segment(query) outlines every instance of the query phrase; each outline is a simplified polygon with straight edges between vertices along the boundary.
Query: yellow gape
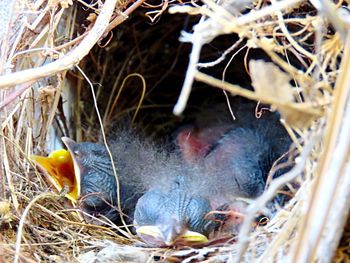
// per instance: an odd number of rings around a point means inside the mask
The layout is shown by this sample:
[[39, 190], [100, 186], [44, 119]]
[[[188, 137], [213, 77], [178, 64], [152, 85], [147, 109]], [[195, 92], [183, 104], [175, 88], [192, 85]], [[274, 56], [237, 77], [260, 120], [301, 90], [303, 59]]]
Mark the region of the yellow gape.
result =
[[74, 172], [74, 167], [72, 158], [68, 150], [62, 149], [54, 151], [47, 157], [32, 155], [31, 158], [41, 169], [44, 173], [49, 182], [60, 192], [63, 189], [67, 189], [68, 193], [65, 196], [73, 202], [74, 202], [78, 199], [80, 191], [78, 181]]

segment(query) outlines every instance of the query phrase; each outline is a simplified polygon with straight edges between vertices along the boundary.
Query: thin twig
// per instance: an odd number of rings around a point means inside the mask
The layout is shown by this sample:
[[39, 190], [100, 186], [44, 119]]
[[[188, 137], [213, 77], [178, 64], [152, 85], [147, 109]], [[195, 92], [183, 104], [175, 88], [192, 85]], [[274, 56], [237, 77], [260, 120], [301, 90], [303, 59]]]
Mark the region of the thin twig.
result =
[[[331, 209], [337, 186], [343, 175], [344, 166], [348, 159], [349, 144], [350, 144], [348, 135], [350, 127], [344, 119], [344, 116], [348, 117], [349, 113], [344, 110], [350, 111], [350, 107], [345, 105], [349, 104], [350, 96], [350, 76], [348, 73], [350, 69], [350, 52], [349, 48], [350, 42], [350, 38], [348, 33], [344, 56], [342, 60], [341, 69], [336, 85], [333, 103], [333, 109], [328, 121], [327, 130], [327, 134], [323, 151], [315, 177], [315, 189], [312, 193], [308, 211], [303, 221], [300, 226], [301, 232], [299, 241], [294, 249], [293, 262], [309, 262], [315, 255], [322, 234], [325, 229], [325, 225]], [[342, 136], [344, 129], [347, 133], [345, 138]], [[333, 158], [336, 154], [337, 158]]]
[[[105, 133], [102, 119], [99, 110], [97, 103], [96, 96], [94, 90], [93, 84], [92, 83], [81, 68], [77, 66], [77, 67], [80, 72], [84, 77], [90, 86], [96, 112], [96, 113], [99, 123], [101, 129], [101, 133], [103, 138], [104, 144], [108, 153], [110, 158], [114, 176], [115, 176], [116, 183], [117, 189], [117, 206], [118, 210], [121, 213], [122, 209], [120, 191], [120, 184], [117, 171], [111, 151], [108, 145]], [[122, 222], [123, 226], [125, 226], [126, 231], [131, 235], [132, 235], [124, 219], [124, 215], [120, 214], [120, 218]]]
[[91, 49], [97, 42], [103, 34], [108, 26], [110, 20], [112, 16], [117, 0], [106, 0], [96, 21], [94, 25], [89, 33], [76, 48], [63, 57], [53, 62], [47, 64], [40, 67], [24, 70], [6, 75], [4, 76], [0, 76], [0, 89], [7, 88], [19, 84], [27, 82], [49, 76], [68, 69], [79, 63], [81, 59], [87, 55]]
[[34, 204], [40, 200], [50, 197], [51, 198], [56, 197], [57, 199], [57, 195], [56, 194], [48, 193], [42, 193], [34, 198], [27, 206], [23, 212], [19, 223], [16, 237], [16, 250], [15, 254], [14, 263], [17, 263], [19, 259], [20, 255], [21, 241], [22, 240], [23, 230], [25, 222], [27, 215]]
[[284, 1], [280, 1], [275, 4], [267, 6], [255, 12], [250, 12], [236, 19], [235, 24], [238, 26], [242, 26], [253, 22], [264, 17], [272, 14], [276, 12], [277, 11], [281, 11], [286, 9], [291, 8], [296, 5], [303, 2], [303, 0], [286, 0]]
[[255, 218], [257, 212], [263, 209], [270, 200], [276, 195], [277, 191], [287, 184], [289, 182], [293, 180], [303, 172], [304, 168], [309, 156], [315, 145], [321, 137], [320, 132], [310, 139], [306, 145], [305, 145], [298, 162], [296, 164], [290, 171], [280, 177], [277, 178], [272, 181], [267, 191], [248, 206], [245, 219], [240, 230], [238, 240], [238, 251], [235, 257], [234, 262], [242, 262], [244, 254], [248, 247], [249, 243], [249, 233], [251, 229], [251, 225]]
[[340, 35], [343, 42], [344, 43], [346, 42], [347, 38], [348, 31], [347, 28], [348, 27], [346, 24], [339, 16], [338, 10], [334, 4], [328, 0], [318, 0], [320, 1], [311, 0], [310, 2], [322, 13], [323, 13], [332, 24], [336, 30]]
[[[174, 105], [173, 113], [176, 115], [181, 115], [185, 108], [190, 95], [195, 74], [197, 70], [197, 64], [199, 60], [200, 56], [201, 49], [202, 47], [205, 43], [206, 42], [201, 35], [200, 31], [195, 31], [192, 36], [192, 41], [193, 45], [192, 50], [190, 55], [190, 59], [187, 70], [186, 75], [182, 89], [177, 102], [175, 106]], [[197, 26], [204, 22], [203, 17], [200, 22]]]
[[130, 14], [134, 11], [146, 1], [144, 0], [138, 0], [135, 2], [122, 13], [114, 19], [111, 22], [107, 27], [104, 33], [104, 35], [106, 35], [117, 26], [126, 20]]
[[30, 82], [22, 84], [18, 89], [12, 92], [8, 95], [6, 96], [4, 100], [0, 101], [0, 110], [1, 110], [7, 106], [11, 103], [17, 98], [24, 93], [24, 91], [31, 87], [35, 82], [36, 81], [30, 81]]
[[306, 113], [311, 114], [318, 117], [322, 116], [322, 112], [318, 109], [309, 104], [305, 103], [294, 103], [290, 102], [286, 103], [279, 100], [275, 98], [267, 96], [262, 96], [262, 94], [258, 94], [252, 91], [243, 88], [238, 85], [231, 84], [217, 79], [210, 76], [201, 72], [196, 71], [195, 75], [195, 79], [215, 87], [220, 88], [227, 91], [232, 93], [232, 94], [241, 96], [247, 98], [251, 100], [259, 101], [266, 104], [271, 104], [279, 106], [285, 106], [298, 111], [302, 111]]

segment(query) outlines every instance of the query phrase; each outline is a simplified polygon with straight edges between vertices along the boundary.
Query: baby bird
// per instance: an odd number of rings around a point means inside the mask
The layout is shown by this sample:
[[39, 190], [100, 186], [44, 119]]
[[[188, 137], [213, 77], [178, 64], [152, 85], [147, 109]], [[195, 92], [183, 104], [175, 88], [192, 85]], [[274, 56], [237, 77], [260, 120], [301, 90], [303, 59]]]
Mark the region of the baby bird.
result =
[[144, 173], [145, 178], [150, 178], [155, 177], [155, 180], [149, 182], [149, 189], [137, 202], [134, 215], [134, 224], [138, 235], [148, 244], [154, 246], [170, 246], [175, 244], [190, 245], [207, 242], [209, 234], [213, 232], [218, 225], [215, 221], [206, 218], [206, 216], [212, 209], [209, 196], [202, 193], [207, 189], [198, 179], [198, 175], [199, 169], [187, 166], [172, 156], [167, 158], [167, 162], [164, 162], [162, 166], [157, 166], [157, 171], [152, 175]]
[[[90, 142], [77, 143], [68, 138], [62, 138], [73, 159], [79, 198], [82, 209], [91, 215], [104, 217], [117, 224], [121, 225], [121, 216], [125, 216], [125, 222], [134, 224], [136, 232], [149, 246], [171, 246], [181, 244], [188, 245], [206, 242], [219, 226], [223, 216], [212, 216], [211, 212], [230, 210], [241, 212], [242, 206], [238, 199], [243, 198], [254, 199], [264, 192], [267, 176], [274, 162], [288, 151], [291, 141], [280, 121], [279, 113], [265, 112], [260, 119], [255, 117], [255, 103], [234, 104], [235, 122], [227, 111], [225, 117], [209, 111], [200, 113], [195, 121], [178, 132], [177, 141], [180, 155], [156, 145], [125, 129], [118, 130], [108, 141], [119, 180], [120, 212], [117, 203], [117, 186], [111, 159], [104, 145]], [[279, 171], [274, 176], [278, 176], [284, 171]]]
[[73, 159], [75, 174], [77, 182], [80, 186], [80, 206], [82, 210], [93, 216], [103, 216], [117, 225], [121, 225], [121, 215], [126, 215], [126, 222], [132, 222], [132, 216], [136, 202], [140, 195], [136, 190], [134, 185], [123, 178], [122, 163], [115, 164], [119, 178], [119, 193], [122, 212], [118, 210], [117, 197], [117, 185], [110, 157], [104, 145], [102, 144], [87, 142], [77, 143], [66, 137], [62, 138]]
[[[276, 112], [265, 111], [260, 118], [257, 119], [255, 111], [256, 104], [250, 101], [238, 101], [242, 103], [234, 106], [234, 112], [236, 120], [232, 121], [227, 114], [222, 118], [226, 118], [225, 124], [217, 122], [204, 124], [203, 117], [212, 114], [207, 111], [198, 117], [199, 121], [195, 122], [192, 128], [188, 128], [178, 134], [177, 141], [182, 154], [183, 159], [188, 163], [203, 166], [208, 178], [212, 178], [219, 183], [209, 181], [226, 192], [239, 197], [250, 198], [254, 198], [262, 194], [264, 190], [268, 174], [275, 161], [287, 153], [291, 144], [291, 140], [286, 130], [280, 122], [280, 115]], [[276, 171], [274, 177], [278, 176], [287, 169]], [[229, 184], [220, 184], [224, 179], [233, 182]]]
[[[135, 209], [134, 222], [136, 226], [136, 230], [145, 241], [154, 245], [164, 244], [168, 245], [175, 244], [191, 235], [190, 231], [199, 233], [207, 237], [218, 227], [217, 217], [212, 218], [208, 216], [212, 210], [232, 210], [241, 212], [242, 208], [240, 198], [254, 199], [264, 192], [267, 176], [274, 162], [288, 151], [291, 141], [287, 133], [279, 120], [279, 113], [265, 112], [260, 119], [255, 118], [255, 103], [249, 103], [236, 108], [236, 121], [205, 123], [201, 127], [196, 121], [192, 127], [188, 126], [178, 133], [177, 139], [184, 163], [181, 169], [174, 169], [171, 164], [165, 164], [162, 168], [166, 172], [157, 172], [158, 178], [166, 178], [165, 183], [158, 181], [139, 199]], [[161, 176], [167, 172], [174, 176]], [[202, 115], [209, 116], [209, 112]], [[282, 171], [275, 175], [280, 175]]]

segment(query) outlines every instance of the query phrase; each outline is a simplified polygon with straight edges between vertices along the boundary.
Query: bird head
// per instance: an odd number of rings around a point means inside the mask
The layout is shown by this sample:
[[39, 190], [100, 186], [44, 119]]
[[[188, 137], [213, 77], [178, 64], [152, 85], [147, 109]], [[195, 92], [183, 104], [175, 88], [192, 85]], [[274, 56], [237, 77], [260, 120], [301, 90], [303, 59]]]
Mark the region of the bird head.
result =
[[58, 191], [61, 191], [64, 187], [68, 188], [67, 198], [75, 202], [80, 198], [80, 204], [84, 210], [91, 214], [102, 214], [113, 221], [119, 219], [118, 213], [115, 208], [112, 208], [116, 201], [117, 190], [111, 162], [107, 151], [104, 145], [95, 143], [87, 142], [77, 143], [73, 140], [64, 136], [62, 139], [68, 150], [61, 149], [53, 152], [47, 157], [37, 156], [32, 156], [32, 159], [39, 165]]
[[[142, 163], [135, 161], [127, 161], [131, 154], [127, 151], [128, 144], [122, 144], [118, 140], [118, 144], [111, 146], [111, 150], [116, 148], [119, 150], [113, 152], [113, 158], [116, 164], [117, 174], [119, 181], [119, 200], [118, 197], [118, 189], [111, 159], [106, 147], [102, 144], [87, 142], [78, 143], [66, 136], [61, 139], [66, 146], [67, 150], [62, 149], [52, 152], [48, 157], [36, 156], [31, 157], [39, 166], [50, 182], [53, 181], [53, 184], [58, 191], [67, 186], [70, 190], [66, 196], [73, 202], [78, 202], [81, 209], [85, 212], [94, 216], [106, 218], [118, 225], [121, 224], [121, 217], [126, 216], [126, 221], [130, 223], [137, 200], [141, 194], [142, 187], [137, 184], [137, 180], [132, 180], [141, 169]], [[129, 168], [136, 166], [135, 171]], [[94, 220], [93, 222], [100, 223], [101, 221]], [[120, 208], [117, 202], [120, 200]], [[130, 152], [135, 153], [134, 149]], [[134, 148], [138, 145], [135, 143]], [[70, 169], [62, 169], [66, 167]]]
[[99, 164], [104, 166], [100, 168], [105, 168], [111, 171], [111, 161], [109, 157], [108, 153], [104, 145], [96, 143], [88, 142], [77, 143], [73, 140], [67, 137], [62, 137], [62, 140], [65, 145], [70, 153], [73, 161], [75, 174], [78, 175], [88, 172], [88, 170], [96, 169]]
[[206, 215], [211, 209], [209, 202], [207, 199], [191, 193], [186, 184], [183, 178], [176, 178], [173, 183], [173, 187], [169, 191], [164, 189], [152, 189], [145, 193], [138, 201], [136, 205], [134, 217], [134, 224], [138, 235], [147, 243], [154, 246], [168, 246], [180, 244], [184, 244], [189, 245], [193, 244], [204, 243], [208, 241], [207, 237], [209, 233], [215, 229], [215, 223], [205, 218]]
[[90, 142], [77, 143], [73, 140], [67, 137], [62, 137], [62, 141], [66, 146], [72, 158], [74, 170], [78, 192], [78, 197], [87, 193], [82, 192], [82, 187], [84, 187], [84, 182], [88, 181], [90, 176], [97, 176], [101, 173], [106, 174], [110, 174], [113, 176], [112, 168], [110, 159], [108, 157], [108, 153], [104, 145]]
[[62, 139], [71, 155], [73, 160], [75, 173], [77, 182], [80, 186], [79, 196], [82, 197], [81, 203], [84, 209], [91, 213], [95, 214], [95, 212], [99, 214], [109, 215], [109, 219], [114, 220], [118, 217], [116, 209], [112, 207], [116, 204], [117, 194], [117, 188], [111, 160], [107, 151], [104, 145], [95, 143], [87, 142], [77, 143], [71, 139], [64, 137]]

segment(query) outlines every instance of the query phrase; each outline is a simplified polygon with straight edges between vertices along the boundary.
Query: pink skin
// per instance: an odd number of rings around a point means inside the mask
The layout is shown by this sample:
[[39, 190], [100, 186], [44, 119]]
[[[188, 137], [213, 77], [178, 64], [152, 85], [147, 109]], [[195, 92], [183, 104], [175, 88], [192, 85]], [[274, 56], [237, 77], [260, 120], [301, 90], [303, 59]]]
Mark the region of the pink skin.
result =
[[[203, 160], [212, 148], [215, 143], [229, 130], [229, 126], [217, 126], [208, 128], [200, 129], [193, 127], [187, 127], [180, 132], [177, 137], [177, 141], [183, 158], [187, 163], [192, 164]], [[217, 215], [226, 215], [225, 220], [221, 222], [223, 227], [230, 225], [239, 225], [244, 221], [244, 216], [241, 211], [244, 210], [244, 205], [239, 202], [232, 206], [228, 207], [226, 211], [221, 211], [215, 210], [218, 206], [214, 204], [218, 202], [212, 200], [212, 206], [214, 210], [207, 214], [208, 219], [213, 218]], [[232, 153], [235, 149], [235, 144], [232, 144], [225, 146], [225, 151], [221, 151], [213, 156], [211, 156], [206, 160], [205, 165], [208, 169], [214, 169], [219, 163], [221, 164], [225, 163], [227, 159], [231, 158]]]
[[[211, 206], [213, 210], [209, 212], [206, 216], [207, 219], [216, 221], [220, 223], [219, 232], [224, 233], [233, 226], [238, 226], [242, 224], [244, 219], [244, 211], [246, 207], [246, 203], [245, 202], [237, 200], [229, 203], [231, 204], [222, 211], [222, 206], [218, 205], [220, 204], [222, 205], [228, 199], [224, 196], [215, 196], [211, 201]], [[221, 220], [215, 219], [220, 215]]]
[[199, 129], [194, 127], [188, 127], [182, 130], [177, 136], [177, 141], [184, 160], [189, 163], [194, 163], [199, 160], [205, 157], [215, 142], [219, 140], [228, 130], [228, 126], [219, 126], [213, 127], [203, 129]]

